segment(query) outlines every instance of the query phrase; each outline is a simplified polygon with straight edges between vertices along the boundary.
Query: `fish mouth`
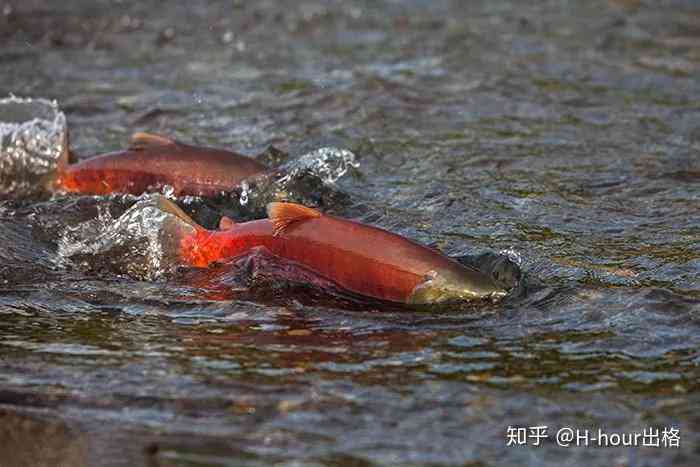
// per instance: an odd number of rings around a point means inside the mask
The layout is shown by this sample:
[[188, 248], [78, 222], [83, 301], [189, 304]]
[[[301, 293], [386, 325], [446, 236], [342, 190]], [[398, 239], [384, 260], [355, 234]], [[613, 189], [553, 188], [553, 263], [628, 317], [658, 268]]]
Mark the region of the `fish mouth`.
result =
[[499, 301], [507, 295], [507, 291], [499, 287], [485, 275], [476, 276], [469, 281], [462, 278], [451, 278], [436, 271], [430, 271], [426, 276], [424, 281], [418, 284], [413, 290], [407, 301], [408, 304], [416, 305], [439, 304], [454, 302], [477, 301], [489, 300], [495, 303]]

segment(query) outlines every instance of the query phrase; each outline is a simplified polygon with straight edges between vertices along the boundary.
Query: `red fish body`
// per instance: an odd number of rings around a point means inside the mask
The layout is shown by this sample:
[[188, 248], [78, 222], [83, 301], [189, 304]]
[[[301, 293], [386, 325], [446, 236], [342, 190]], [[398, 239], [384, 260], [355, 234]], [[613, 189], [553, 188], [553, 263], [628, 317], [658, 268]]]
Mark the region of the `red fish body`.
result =
[[488, 277], [478, 271], [464, 266], [437, 251], [385, 230], [332, 216], [322, 214], [316, 210], [292, 203], [271, 203], [268, 207], [269, 219], [236, 224], [226, 219], [227, 230], [208, 231], [192, 223], [189, 229], [183, 228], [179, 234], [179, 256], [182, 261], [193, 266], [205, 267], [215, 261], [243, 254], [256, 247], [266, 247], [272, 254], [305, 266], [349, 291], [374, 298], [403, 303], [433, 303], [451, 300], [465, 300], [502, 297], [506, 293]]
[[85, 194], [102, 195], [114, 193], [127, 193], [136, 195], [146, 192], [159, 192], [166, 186], [172, 187], [175, 195], [212, 196], [231, 189], [239, 185], [244, 178], [267, 170], [265, 166], [248, 157], [225, 150], [187, 145], [160, 136], [138, 133], [133, 136], [130, 147], [126, 150], [90, 158], [74, 164], [67, 164], [68, 155], [60, 161], [57, 172], [48, 185], [51, 190]]

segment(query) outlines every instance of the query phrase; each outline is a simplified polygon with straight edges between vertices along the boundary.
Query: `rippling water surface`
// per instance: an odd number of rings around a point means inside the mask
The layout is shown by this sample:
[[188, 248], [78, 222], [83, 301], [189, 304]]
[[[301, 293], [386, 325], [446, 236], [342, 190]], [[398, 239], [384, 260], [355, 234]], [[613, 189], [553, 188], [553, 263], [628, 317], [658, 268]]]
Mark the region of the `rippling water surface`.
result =
[[[138, 267], [120, 269], [137, 249], [102, 251], [93, 244], [136, 200], [132, 198], [5, 196], [0, 209], [0, 436], [8, 440], [0, 455], [33, 465], [464, 465], [689, 466], [698, 464], [700, 384], [700, 8], [691, 0], [644, 0], [503, 2], [395, 1], [214, 2], [29, 1], [0, 2], [0, 94], [55, 99], [65, 113], [74, 151], [81, 157], [122, 148], [133, 131], [163, 132], [185, 141], [233, 149], [297, 171], [291, 178], [244, 187], [233, 200], [179, 200], [202, 223], [215, 223], [220, 208], [239, 218], [253, 218], [270, 192], [288, 191], [330, 212], [387, 228], [460, 257], [492, 252], [510, 256], [523, 269], [524, 285], [501, 305], [422, 312], [349, 305], [344, 298], [301, 283], [280, 283], [265, 276], [266, 259], [257, 260], [257, 289], [225, 268], [140, 278]], [[562, 448], [553, 441], [555, 431], [564, 426], [621, 433], [673, 426], [680, 429], [681, 448]], [[539, 446], [507, 447], [506, 427], [548, 425], [550, 437]], [[307, 173], [326, 147], [355, 155], [342, 173]]]

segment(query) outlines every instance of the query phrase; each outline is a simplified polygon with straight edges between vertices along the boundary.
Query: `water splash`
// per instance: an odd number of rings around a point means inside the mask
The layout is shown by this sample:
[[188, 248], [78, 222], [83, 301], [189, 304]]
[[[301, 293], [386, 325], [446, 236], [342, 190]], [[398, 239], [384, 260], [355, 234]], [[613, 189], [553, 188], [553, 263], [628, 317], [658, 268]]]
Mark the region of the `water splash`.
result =
[[57, 102], [39, 98], [21, 98], [11, 95], [0, 100], [0, 196], [11, 195], [26, 195], [41, 192], [40, 179], [55, 168], [57, 160], [62, 151], [63, 137], [67, 130], [65, 115], [60, 111]]
[[521, 254], [512, 247], [505, 249], [499, 251], [499, 254], [506, 257], [520, 268], [524, 267], [523, 266], [523, 259]]
[[241, 185], [241, 191], [239, 197], [239, 204], [254, 209], [263, 209], [267, 203], [274, 201], [292, 201], [313, 206], [332, 206], [339, 194], [334, 184], [348, 172], [359, 167], [354, 154], [348, 150], [331, 147], [323, 147], [303, 155], [282, 165], [277, 171], [260, 175], [252, 178]]
[[282, 168], [288, 173], [288, 177], [292, 178], [301, 173], [309, 173], [317, 177], [327, 185], [331, 185], [346, 174], [349, 170], [359, 168], [359, 164], [356, 160], [355, 156], [351, 151], [332, 147], [323, 147], [303, 155], [302, 156], [283, 165]]
[[65, 229], [58, 242], [58, 252], [65, 265], [69, 262], [82, 268], [98, 272], [103, 271], [120, 274], [143, 280], [154, 280], [170, 273], [179, 265], [176, 255], [177, 234], [192, 227], [179, 217], [163, 207], [164, 198], [160, 195], [145, 195], [122, 215], [115, 220], [108, 211], [102, 211], [96, 218]]
[[191, 215], [208, 228], [216, 228], [218, 218], [212, 223], [207, 220], [208, 212], [214, 210], [240, 221], [265, 217], [267, 204], [274, 201], [289, 201], [327, 210], [337, 209], [350, 203], [348, 196], [337, 188], [337, 181], [350, 172], [357, 169], [359, 165], [354, 154], [348, 150], [329, 147], [325, 147], [310, 152], [283, 164], [275, 170], [251, 177], [241, 183], [236, 189], [217, 198], [201, 199], [181, 199], [185, 208]]

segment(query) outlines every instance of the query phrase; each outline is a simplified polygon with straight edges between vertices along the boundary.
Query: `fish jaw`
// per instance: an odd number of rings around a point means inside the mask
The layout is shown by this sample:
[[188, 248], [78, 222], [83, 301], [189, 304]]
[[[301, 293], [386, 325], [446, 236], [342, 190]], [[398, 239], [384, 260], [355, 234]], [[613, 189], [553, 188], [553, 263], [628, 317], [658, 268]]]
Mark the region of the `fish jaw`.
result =
[[414, 288], [407, 300], [407, 304], [418, 305], [435, 304], [453, 302], [484, 300], [498, 301], [506, 296], [507, 292], [496, 284], [488, 277], [475, 270], [466, 269], [462, 271], [431, 271], [426, 275], [424, 280]]

